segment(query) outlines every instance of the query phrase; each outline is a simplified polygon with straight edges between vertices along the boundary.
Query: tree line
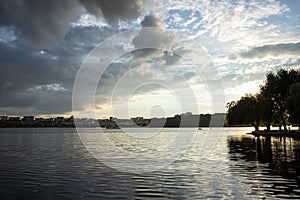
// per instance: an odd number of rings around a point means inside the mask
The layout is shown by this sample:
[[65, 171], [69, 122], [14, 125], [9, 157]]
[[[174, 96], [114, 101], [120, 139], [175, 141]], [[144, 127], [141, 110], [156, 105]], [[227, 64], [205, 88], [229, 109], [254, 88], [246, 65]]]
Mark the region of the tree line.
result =
[[255, 127], [255, 131], [259, 131], [259, 126], [264, 125], [269, 131], [272, 124], [278, 125], [280, 130], [282, 126], [285, 131], [288, 131], [287, 125], [288, 123], [297, 124], [300, 131], [300, 69], [296, 70], [289, 70], [281, 69], [275, 73], [271, 72], [267, 73], [264, 83], [260, 87], [260, 91], [255, 94], [247, 94], [236, 101], [229, 102], [227, 105], [227, 124], [231, 125], [250, 124]]

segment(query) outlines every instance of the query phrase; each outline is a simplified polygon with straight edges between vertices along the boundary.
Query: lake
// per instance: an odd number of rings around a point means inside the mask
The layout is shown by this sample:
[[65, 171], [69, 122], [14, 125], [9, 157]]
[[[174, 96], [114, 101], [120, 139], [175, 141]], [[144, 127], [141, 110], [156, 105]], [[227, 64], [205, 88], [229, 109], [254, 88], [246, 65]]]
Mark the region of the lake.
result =
[[[104, 130], [104, 134], [110, 143], [101, 144], [96, 129], [85, 129], [86, 133], [79, 135], [75, 129], [49, 128], [21, 129], [0, 129], [0, 199], [154, 199], [251, 199], [300, 198], [300, 140], [288, 138], [256, 138], [245, 134], [254, 128], [216, 128], [199, 130], [189, 129], [181, 129], [179, 134], [177, 129], [168, 128], [149, 132], [148, 128], [120, 130]], [[116, 149], [123, 150], [116, 154]], [[125, 157], [129, 155], [133, 157]]]

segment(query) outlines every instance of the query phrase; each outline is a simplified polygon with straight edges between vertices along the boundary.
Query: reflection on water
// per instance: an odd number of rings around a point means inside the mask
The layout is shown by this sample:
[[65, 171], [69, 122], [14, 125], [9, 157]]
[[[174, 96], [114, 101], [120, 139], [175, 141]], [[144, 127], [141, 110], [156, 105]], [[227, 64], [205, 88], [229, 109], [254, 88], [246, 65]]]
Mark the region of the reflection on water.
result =
[[230, 160], [235, 161], [231, 167], [231, 170], [251, 182], [258, 182], [256, 189], [261, 191], [264, 195], [274, 195], [278, 197], [295, 197], [300, 195], [300, 153], [300, 140], [298, 139], [273, 137], [263, 137], [255, 138], [251, 136], [232, 136], [228, 138], [228, 143]]
[[[78, 134], [72, 129], [0, 129], [0, 199], [146, 199], [152, 198], [169, 199], [257, 199], [267, 198], [272, 199], [276, 197], [283, 198], [300, 198], [299, 179], [299, 141], [290, 139], [282, 140], [274, 138], [270, 139], [266, 138], [254, 139], [254, 137], [245, 135], [248, 129], [226, 129], [209, 155], [205, 157], [200, 156], [202, 151], [201, 147], [205, 134], [209, 134], [208, 130], [199, 131], [187, 152], [171, 164], [157, 171], [141, 174], [132, 174], [117, 171], [104, 165], [93, 157], [85, 148], [79, 138]], [[131, 143], [132, 137], [125, 137], [117, 140], [119, 146]], [[143, 148], [143, 143], [130, 147], [137, 152]], [[107, 135], [114, 140], [120, 137], [113, 131]], [[165, 129], [169, 138], [174, 129]], [[139, 129], [139, 131], [147, 131], [147, 129]], [[115, 158], [116, 162], [123, 158]], [[151, 143], [157, 144], [152, 138]], [[213, 129], [209, 131], [220, 131]]]

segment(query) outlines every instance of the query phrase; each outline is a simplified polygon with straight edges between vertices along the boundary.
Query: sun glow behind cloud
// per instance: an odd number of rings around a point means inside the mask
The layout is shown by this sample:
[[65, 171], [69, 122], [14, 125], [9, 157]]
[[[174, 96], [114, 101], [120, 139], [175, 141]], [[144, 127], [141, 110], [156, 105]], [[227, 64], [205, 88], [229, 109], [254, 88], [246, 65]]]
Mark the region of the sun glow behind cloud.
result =
[[[230, 0], [220, 1], [200, 0], [192, 1], [166, 0], [149, 2], [143, 1], [146, 6], [141, 6], [141, 0], [131, 0], [126, 2], [122, 8], [116, 7], [105, 10], [106, 5], [90, 6], [98, 0], [87, 2], [79, 2], [67, 1], [63, 3], [54, 2], [46, 6], [41, 4], [37, 6], [37, 10], [30, 12], [30, 3], [22, 13], [18, 12], [18, 1], [11, 0], [15, 18], [5, 17], [1, 22], [0, 32], [1, 64], [0, 82], [2, 98], [0, 107], [4, 114], [32, 114], [65, 113], [71, 113], [71, 100], [74, 77], [85, 56], [100, 43], [111, 36], [127, 30], [150, 26], [155, 26], [161, 28], [161, 33], [156, 37], [164, 40], [166, 31], [170, 31], [184, 35], [188, 41], [174, 47], [172, 41], [176, 39], [176, 33], [168, 45], [169, 53], [159, 51], [135, 52], [131, 55], [125, 56], [110, 66], [105, 78], [101, 84], [102, 88], [97, 94], [97, 112], [103, 117], [112, 115], [112, 93], [118, 80], [125, 76], [131, 75], [131, 79], [127, 79], [122, 90], [118, 91], [120, 96], [115, 100], [121, 108], [125, 100], [123, 95], [126, 88], [150, 78], [155, 81], [164, 79], [166, 84], [175, 88], [179, 91], [185, 88], [180, 86], [181, 81], [189, 86], [195, 95], [198, 106], [185, 107], [182, 111], [203, 112], [211, 112], [211, 96], [206, 84], [214, 84], [214, 81], [223, 82], [227, 101], [236, 100], [246, 93], [254, 93], [258, 91], [266, 73], [281, 68], [299, 68], [300, 64], [299, 48], [300, 38], [299, 14], [300, 6], [300, 1], [253, 0], [239, 1]], [[127, 99], [130, 104], [130, 115], [139, 115], [138, 111], [145, 111], [140, 114], [148, 116], [153, 106], [159, 112], [164, 108], [166, 116], [173, 115], [179, 108], [170, 91], [165, 91], [158, 87], [144, 91], [140, 88], [138, 92]], [[210, 57], [214, 64], [214, 68], [219, 72], [203, 77], [183, 62], [179, 61], [177, 57], [172, 55], [172, 47], [179, 49], [188, 46], [191, 40], [198, 43]], [[136, 35], [125, 41], [119, 48], [129, 49], [133, 46], [139, 46], [144, 39], [130, 43]], [[47, 13], [48, 7], [57, 8], [56, 13]], [[22, 25], [24, 19], [35, 22], [26, 26]], [[50, 91], [51, 95], [40, 96], [46, 91]], [[189, 96], [184, 100], [189, 103]], [[169, 99], [171, 103], [164, 103]], [[10, 12], [4, 14], [10, 16]]]

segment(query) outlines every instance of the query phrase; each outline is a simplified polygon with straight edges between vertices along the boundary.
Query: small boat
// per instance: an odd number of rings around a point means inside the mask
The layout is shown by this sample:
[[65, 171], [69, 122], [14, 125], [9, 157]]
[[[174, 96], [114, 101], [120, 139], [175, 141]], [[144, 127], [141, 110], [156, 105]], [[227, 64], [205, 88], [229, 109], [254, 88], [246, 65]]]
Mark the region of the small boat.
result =
[[202, 130], [202, 128], [198, 127], [198, 130]]

